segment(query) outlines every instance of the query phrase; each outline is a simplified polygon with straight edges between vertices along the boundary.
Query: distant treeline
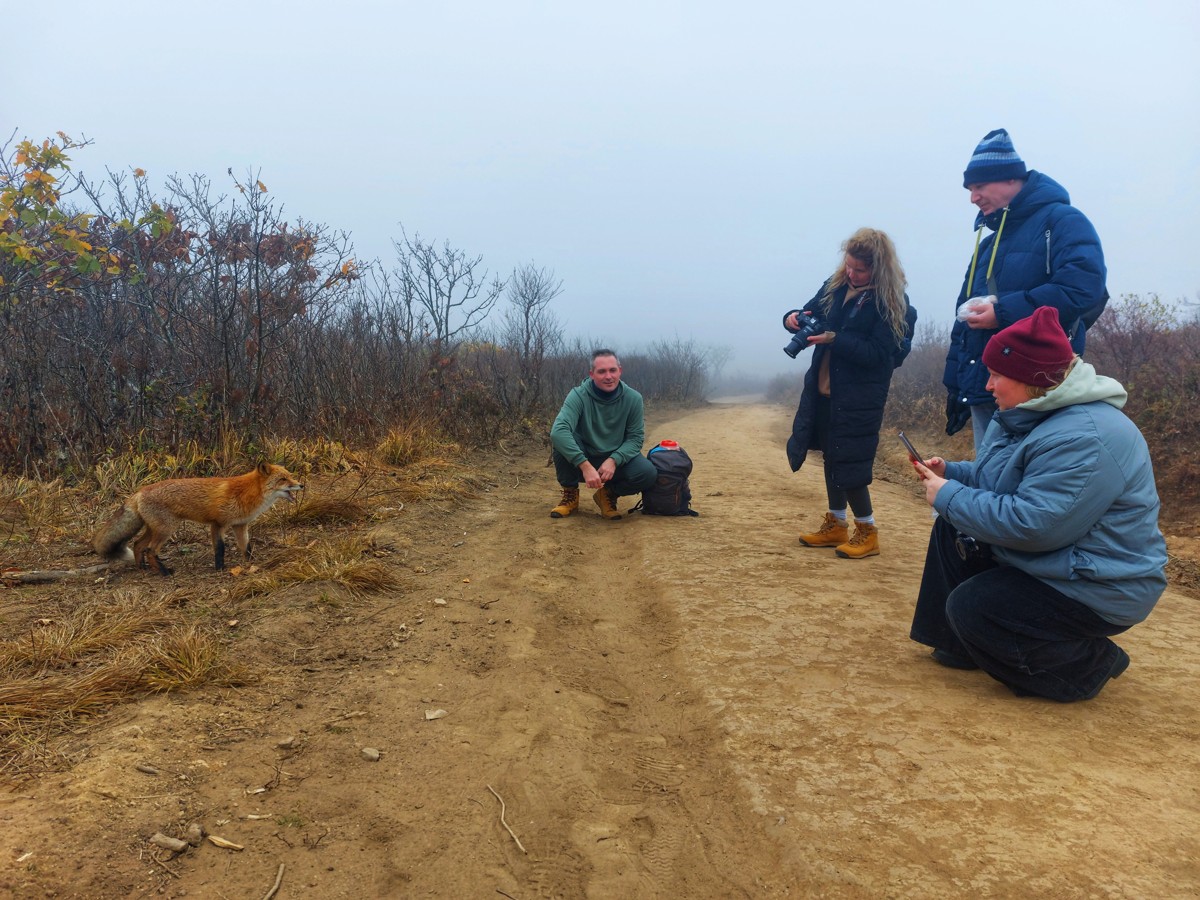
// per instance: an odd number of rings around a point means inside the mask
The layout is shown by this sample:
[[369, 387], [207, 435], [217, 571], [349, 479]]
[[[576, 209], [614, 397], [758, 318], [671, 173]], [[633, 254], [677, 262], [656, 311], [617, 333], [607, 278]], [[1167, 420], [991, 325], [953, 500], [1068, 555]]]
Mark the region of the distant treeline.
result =
[[[3, 147], [0, 162], [0, 372], [0, 472], [82, 476], [105, 454], [173, 448], [188, 442], [216, 448], [231, 434], [244, 443], [269, 435], [367, 442], [413, 422], [431, 425], [467, 445], [482, 445], [514, 432], [543, 433], [567, 390], [585, 377], [592, 347], [568, 338], [550, 306], [563, 287], [552, 271], [528, 262], [504, 278], [489, 276], [481, 258], [401, 232], [391, 264], [357, 262], [347, 236], [299, 218], [283, 219], [279, 205], [257, 178], [231, 179], [229, 195], [218, 194], [206, 177], [171, 178], [159, 197], [138, 170], [97, 183], [70, 175], [65, 151], [81, 146], [60, 134], [61, 141]], [[617, 348], [638, 389], [652, 402], [693, 403], [702, 400], [721, 355], [684, 340], [644, 341]]]

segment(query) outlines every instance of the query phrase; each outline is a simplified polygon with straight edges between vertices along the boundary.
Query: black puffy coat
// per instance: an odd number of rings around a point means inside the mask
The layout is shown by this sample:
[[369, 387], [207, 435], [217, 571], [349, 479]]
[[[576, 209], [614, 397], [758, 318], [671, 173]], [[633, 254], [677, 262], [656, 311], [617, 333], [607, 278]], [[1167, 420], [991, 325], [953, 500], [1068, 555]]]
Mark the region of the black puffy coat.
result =
[[825, 285], [802, 309], [826, 315], [828, 329], [837, 332], [832, 344], [816, 344], [786, 450], [792, 471], [798, 471], [810, 450], [822, 450], [815, 442], [815, 417], [818, 394], [818, 375], [824, 356], [829, 355], [831, 417], [829, 440], [824, 463], [836, 486], [850, 490], [869, 485], [892, 374], [909, 352], [917, 315], [906, 295], [906, 335], [899, 341], [881, 312], [874, 291], [869, 288], [845, 305], [847, 284], [834, 291], [832, 309], [826, 314], [821, 303], [827, 289]]

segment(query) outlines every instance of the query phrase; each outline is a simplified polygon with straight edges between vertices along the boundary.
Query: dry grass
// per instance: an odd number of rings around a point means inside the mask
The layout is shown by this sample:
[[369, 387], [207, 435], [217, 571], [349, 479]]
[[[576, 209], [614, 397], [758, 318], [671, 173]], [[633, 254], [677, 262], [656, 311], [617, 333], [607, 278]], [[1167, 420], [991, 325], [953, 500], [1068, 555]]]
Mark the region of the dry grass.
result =
[[366, 503], [351, 498], [319, 497], [315, 499], [305, 499], [297, 506], [283, 508], [283, 517], [290, 526], [312, 526], [334, 524], [352, 524], [360, 522], [369, 517], [370, 511]]
[[461, 499], [474, 497], [482, 480], [477, 472], [440, 455], [424, 458], [405, 467], [396, 474], [399, 484], [392, 489], [403, 500], [416, 502], [437, 500]]
[[18, 639], [0, 642], [0, 674], [29, 669], [37, 671], [73, 664], [90, 655], [116, 650], [136, 642], [143, 636], [168, 626], [174, 617], [171, 607], [176, 604], [175, 595], [165, 595], [154, 600], [147, 599], [143, 591], [121, 591], [98, 602], [85, 603], [74, 610], [63, 621], [43, 620], [36, 629]]
[[[256, 675], [234, 663], [227, 622], [245, 614], [247, 603], [261, 609], [272, 594], [292, 586], [310, 584], [360, 597], [399, 589], [401, 569], [361, 531], [361, 523], [422, 502], [456, 500], [475, 494], [481, 475], [455, 461], [459, 450], [424, 427], [395, 432], [385, 443], [386, 461], [370, 453], [355, 453], [334, 442], [268, 441], [266, 457], [306, 476], [306, 496], [300, 505], [277, 504], [254, 528], [287, 530], [292, 544], [261, 563], [262, 568], [234, 579], [199, 567], [189, 580], [131, 587], [120, 569], [112, 582], [63, 582], [63, 589], [39, 594], [35, 588], [16, 588], [3, 596], [15, 602], [0, 606], [0, 774], [19, 775], [70, 764], [60, 752], [62, 735], [79, 731], [81, 720], [146, 694], [246, 683]], [[254, 458], [243, 441], [230, 438], [209, 452], [190, 444], [173, 453], [152, 453], [136, 447], [102, 460], [94, 468], [95, 486], [68, 489], [62, 483], [0, 478], [0, 550], [9, 547], [8, 558], [50, 568], [79, 553], [99, 511], [150, 481], [244, 471]], [[190, 526], [179, 533], [185, 542], [196, 529]]]
[[261, 570], [237, 579], [230, 591], [231, 598], [236, 601], [271, 593], [291, 585], [322, 582], [341, 586], [355, 596], [398, 589], [400, 583], [396, 569], [385, 560], [372, 555], [371, 543], [364, 536], [353, 535], [310, 546], [288, 548], [266, 563]]
[[335, 474], [356, 471], [369, 467], [369, 458], [361, 453], [351, 450], [339, 442], [322, 438], [299, 441], [288, 438], [269, 438], [264, 441], [265, 456], [272, 461], [285, 467], [297, 475], [307, 475], [313, 473]]
[[80, 603], [60, 620], [40, 620], [29, 633], [0, 643], [0, 772], [16, 773], [45, 753], [45, 743], [81, 718], [98, 714], [137, 695], [185, 689], [208, 683], [237, 684], [243, 677], [225, 661], [218, 629], [203, 624], [182, 622], [181, 594], [173, 593], [151, 598], [143, 591], [133, 590], [98, 596]]
[[59, 478], [46, 483], [23, 477], [11, 479], [0, 477], [0, 528], [8, 539], [31, 540], [45, 534], [58, 535], [69, 529], [78, 515], [80, 503], [78, 490], [67, 488]]
[[447, 439], [435, 427], [423, 422], [416, 422], [403, 427], [394, 429], [375, 447], [375, 454], [385, 465], [404, 467], [426, 460], [448, 454], [457, 456], [461, 451], [460, 447]]

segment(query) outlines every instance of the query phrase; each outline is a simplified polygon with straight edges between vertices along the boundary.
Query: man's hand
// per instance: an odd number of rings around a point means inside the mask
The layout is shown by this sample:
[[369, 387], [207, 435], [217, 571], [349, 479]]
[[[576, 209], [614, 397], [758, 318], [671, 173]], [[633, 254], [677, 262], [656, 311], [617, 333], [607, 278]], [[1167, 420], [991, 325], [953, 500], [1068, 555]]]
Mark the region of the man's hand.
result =
[[994, 305], [997, 299], [993, 294], [986, 297], [976, 297], [966, 302], [967, 314], [964, 319], [969, 328], [976, 329], [995, 329], [999, 327]]
[[589, 461], [585, 460], [580, 466], [580, 472], [585, 482], [590, 489], [599, 489], [604, 483], [597, 469]]
[[597, 470], [587, 459], [580, 466], [580, 472], [587, 486], [592, 489], [597, 489], [613, 479], [617, 467], [615, 461], [611, 458], [607, 458]]
[[601, 482], [604, 483], [610, 482], [615, 475], [617, 465], [611, 457], [604, 460], [599, 469], [598, 474]]

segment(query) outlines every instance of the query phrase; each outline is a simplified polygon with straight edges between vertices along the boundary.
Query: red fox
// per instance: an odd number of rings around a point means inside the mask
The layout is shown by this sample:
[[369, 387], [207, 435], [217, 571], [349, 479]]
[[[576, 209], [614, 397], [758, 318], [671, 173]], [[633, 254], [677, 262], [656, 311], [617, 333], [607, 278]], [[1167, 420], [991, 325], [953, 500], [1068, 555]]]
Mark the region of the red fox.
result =
[[[171, 479], [144, 486], [129, 497], [119, 511], [96, 533], [92, 543], [96, 552], [107, 559], [132, 559], [142, 568], [154, 568], [165, 577], [172, 572], [158, 557], [158, 551], [174, 532], [181, 519], [210, 525], [217, 570], [224, 568], [224, 531], [231, 526], [244, 560], [250, 558], [249, 525], [282, 497], [294, 503], [303, 487], [283, 466], [261, 463], [253, 470], [240, 476]], [[134, 543], [132, 553], [126, 543], [145, 526], [144, 530]]]

